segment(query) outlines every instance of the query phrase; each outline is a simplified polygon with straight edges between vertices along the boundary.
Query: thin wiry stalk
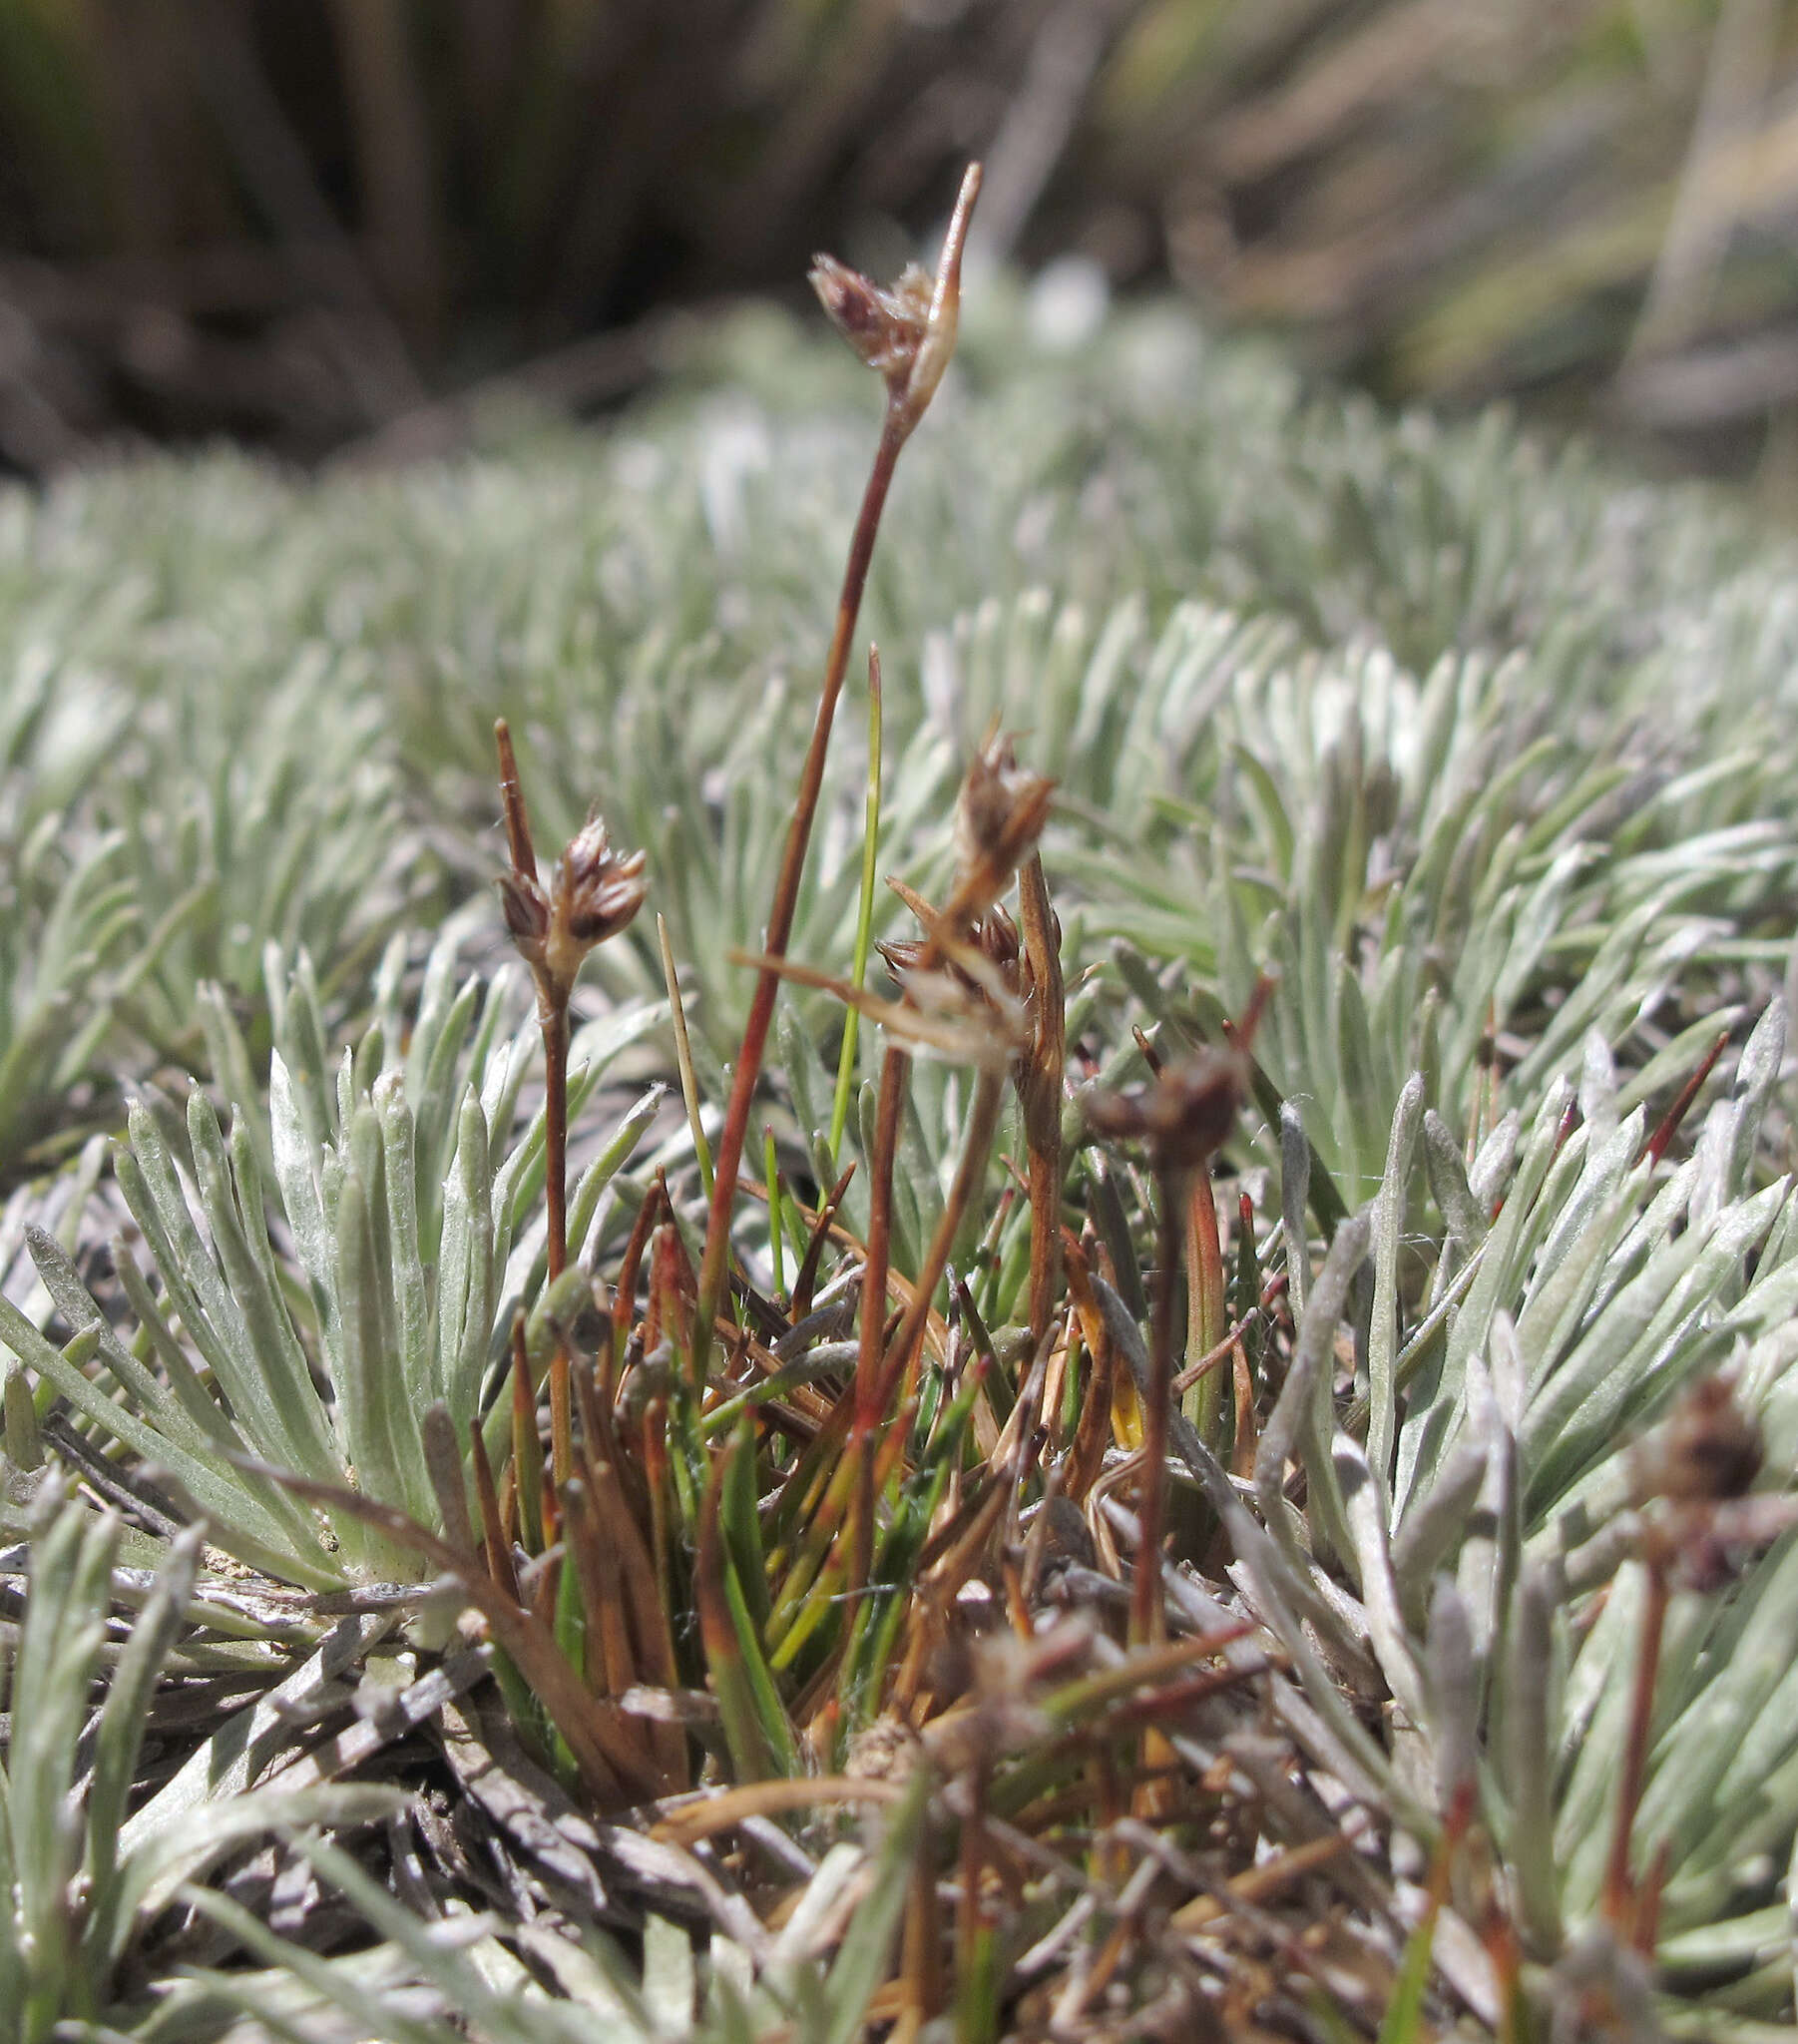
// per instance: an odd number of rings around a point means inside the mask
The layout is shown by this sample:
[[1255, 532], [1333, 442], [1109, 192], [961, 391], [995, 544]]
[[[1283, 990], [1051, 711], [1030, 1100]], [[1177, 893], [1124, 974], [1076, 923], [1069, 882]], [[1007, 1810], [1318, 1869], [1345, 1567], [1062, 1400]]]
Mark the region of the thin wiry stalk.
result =
[[[884, 419], [848, 552], [818, 708], [778, 873], [762, 950], [770, 962], [785, 956], [821, 788], [832, 728], [882, 514], [900, 452], [926, 408], [947, 358], [933, 360], [934, 373], [922, 389], [911, 380], [891, 381]], [[706, 1381], [714, 1326], [727, 1284], [730, 1222], [754, 1093], [758, 1082], [779, 986], [779, 972], [771, 962], [759, 971], [744, 1027], [719, 1144], [698, 1284], [699, 1303], [692, 1349], [692, 1376], [697, 1385]], [[962, 252], [980, 181], [980, 167], [974, 164], [967, 172], [945, 242], [931, 313], [931, 331], [945, 333], [951, 349], [958, 310]]]
[[1726, 1028], [1717, 1034], [1704, 1057], [1685, 1083], [1659, 1123], [1645, 1142], [1641, 1155], [1652, 1164], [1659, 1163], [1729, 1040], [1730, 1033]]
[[[869, 759], [860, 885], [851, 979], [858, 986], [864, 981], [870, 956], [881, 802], [882, 757], [882, 672], [878, 647], [869, 645]], [[839, 1155], [846, 1126], [859, 1038], [859, 1012], [853, 1007], [846, 1009], [829, 1135], [830, 1154], [833, 1162]]]
[[[906, 432], [896, 429], [889, 410], [869, 476], [848, 557], [821, 697], [777, 879], [763, 950], [769, 958], [783, 957], [790, 935], [803, 867], [819, 796], [832, 724], [845, 670], [849, 638], [857, 618], [882, 511]], [[721, 1307], [727, 1276], [729, 1229], [754, 1093], [758, 1083], [779, 984], [779, 973], [765, 965], [758, 975], [740, 1043], [718, 1149], [699, 1278], [699, 1303], [692, 1357], [694, 1383], [705, 1381], [713, 1326]]]
[[[594, 813], [565, 849], [546, 890], [539, 877], [526, 806], [508, 724], [501, 718], [494, 726], [512, 869], [500, 877], [500, 889], [510, 936], [532, 972], [545, 1054], [546, 1201], [548, 1281], [554, 1285], [567, 1264], [567, 1187], [569, 1008], [582, 963], [593, 947], [629, 924], [644, 901], [643, 853], [621, 857], [613, 851], [605, 824]], [[570, 1360], [566, 1336], [558, 1329], [550, 1369], [553, 1476], [558, 1490], [572, 1472], [572, 1416], [569, 1383]], [[545, 1509], [546, 1525], [555, 1517], [553, 1498]]]
[[1603, 1888], [1603, 1909], [1618, 1936], [1630, 1941], [1635, 1933], [1639, 1892], [1631, 1874], [1631, 1837], [1645, 1775], [1660, 1651], [1669, 1598], [1668, 1570], [1658, 1552], [1645, 1555], [1646, 1593], [1624, 1745], [1619, 1772], [1611, 1837]]

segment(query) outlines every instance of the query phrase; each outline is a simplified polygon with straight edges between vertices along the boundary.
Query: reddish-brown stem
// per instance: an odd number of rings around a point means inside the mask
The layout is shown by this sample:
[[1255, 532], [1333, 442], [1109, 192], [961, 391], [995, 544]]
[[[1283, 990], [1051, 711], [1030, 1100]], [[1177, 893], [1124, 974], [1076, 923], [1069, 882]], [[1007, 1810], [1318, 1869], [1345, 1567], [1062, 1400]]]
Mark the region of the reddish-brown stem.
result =
[[765, 964], [759, 972], [744, 1029], [720, 1139], [699, 1279], [697, 1323], [690, 1354], [693, 1381], [701, 1387], [707, 1377], [713, 1332], [727, 1282], [730, 1221], [751, 1110], [780, 981], [775, 962], [784, 958], [822, 782], [829, 741], [882, 513], [900, 452], [931, 400], [953, 348], [958, 317], [963, 249], [982, 178], [979, 165], [968, 166], [943, 247], [926, 327], [903, 374], [889, 368], [887, 406], [848, 553], [816, 717], [784, 849], [764, 941]]
[[1636, 1896], [1630, 1870], [1631, 1834], [1641, 1794], [1649, 1743], [1660, 1650], [1669, 1593], [1665, 1563], [1657, 1553], [1645, 1556], [1646, 1595], [1623, 1754], [1618, 1776], [1617, 1798], [1603, 1889], [1603, 1912], [1619, 1937], [1628, 1942], [1633, 1932]]
[[645, 1200], [637, 1216], [620, 1269], [613, 1304], [612, 1370], [602, 1385], [602, 1395], [610, 1396], [613, 1387], [613, 1378], [626, 1353], [631, 1329], [636, 1317], [636, 1294], [644, 1261], [655, 1227], [663, 1212], [665, 1194], [660, 1182]]
[[1161, 1544], [1165, 1517], [1167, 1447], [1174, 1367], [1175, 1286], [1188, 1194], [1187, 1174], [1169, 1170], [1160, 1176], [1156, 1281], [1152, 1317], [1148, 1388], [1143, 1415], [1142, 1479], [1138, 1489], [1139, 1541], [1133, 1589], [1130, 1630], [1132, 1644], [1147, 1645], [1160, 1639], [1163, 1611], [1160, 1577]]
[[901, 1970], [907, 2015], [914, 2024], [925, 2023], [938, 2013], [942, 1999], [941, 1962], [934, 1857], [927, 1817], [921, 1827], [915, 1851], [904, 1926]]
[[526, 806], [508, 723], [504, 718], [495, 721], [494, 733], [500, 764], [500, 789], [513, 867], [522, 878], [532, 881], [537, 879], [537, 866]]
[[1056, 926], [1040, 855], [1031, 855], [1019, 872], [1020, 933], [1034, 982], [1034, 1029], [1029, 1054], [1020, 1074], [1019, 1088], [1027, 1143], [1032, 1228], [1029, 1308], [1033, 1346], [1040, 1348], [1057, 1316], [1060, 1290], [1062, 1170], [1061, 1116], [1066, 1047], [1065, 991]]
[[1660, 1162], [1697, 1095], [1729, 1040], [1729, 1030], [1723, 1030], [1717, 1036], [1701, 1061], [1644, 1145], [1640, 1155], [1654, 1165]]
[[[848, 554], [821, 695], [786, 840], [763, 944], [763, 955], [772, 961], [784, 957], [821, 788], [831, 731], [884, 504], [911, 422], [890, 401]], [[768, 964], [758, 974], [742, 1036], [719, 1143], [699, 1279], [699, 1307], [692, 1346], [692, 1374], [696, 1385], [706, 1381], [714, 1323], [723, 1300], [728, 1271], [730, 1222], [752, 1106], [779, 987], [780, 974]]]
[[515, 1603], [519, 1602], [519, 1586], [510, 1548], [505, 1535], [497, 1488], [480, 1426], [476, 1424], [470, 1428], [470, 1445], [483, 1531], [484, 1560], [491, 1579]]
[[1221, 1370], [1224, 1363], [1232, 1359], [1245, 1331], [1257, 1321], [1255, 1315], [1233, 1323], [1225, 1330], [1216, 1343], [1195, 1359], [1184, 1364], [1175, 1377], [1172, 1387], [1176, 1397]]

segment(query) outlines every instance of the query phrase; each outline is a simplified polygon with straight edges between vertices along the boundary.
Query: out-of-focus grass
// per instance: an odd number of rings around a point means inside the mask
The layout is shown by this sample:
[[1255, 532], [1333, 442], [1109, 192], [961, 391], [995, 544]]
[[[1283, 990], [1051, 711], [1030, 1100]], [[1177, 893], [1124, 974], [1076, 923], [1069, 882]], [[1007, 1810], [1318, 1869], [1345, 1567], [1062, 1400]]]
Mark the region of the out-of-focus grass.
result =
[[985, 237], [1030, 264], [1077, 252], [1122, 285], [1172, 277], [1220, 318], [1295, 333], [1310, 356], [1401, 394], [1554, 396], [1711, 458], [1777, 454], [1798, 388], [1798, 280], [1786, 226], [1798, 177], [1792, 110], [1798, 38], [1780, 0], [971, 0], [930, 8], [693, 0], [629, 16], [593, 0], [438, 9], [398, 0], [256, 8], [178, 0], [154, 13], [28, 0], [0, 21], [0, 149], [12, 222], [0, 455], [32, 471], [51, 468], [122, 426], [180, 437], [234, 430], [305, 456], [374, 434], [387, 446], [434, 449], [461, 428], [431, 397], [529, 360], [528, 388], [579, 409], [637, 385], [662, 358], [665, 332], [603, 333], [661, 305], [789, 281], [817, 244], [892, 256], [945, 207], [966, 154], [991, 158]]

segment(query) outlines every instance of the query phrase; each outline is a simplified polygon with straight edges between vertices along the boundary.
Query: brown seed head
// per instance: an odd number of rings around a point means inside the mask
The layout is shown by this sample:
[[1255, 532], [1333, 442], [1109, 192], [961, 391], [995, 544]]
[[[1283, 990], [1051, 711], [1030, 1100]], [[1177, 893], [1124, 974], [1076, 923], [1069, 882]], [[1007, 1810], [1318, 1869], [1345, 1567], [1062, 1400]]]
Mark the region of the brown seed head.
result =
[[827, 254], [815, 256], [809, 278], [828, 316], [865, 363], [902, 390], [908, 380], [928, 326], [933, 280], [916, 264], [908, 267], [895, 285], [885, 288]]
[[556, 864], [548, 891], [536, 876], [514, 868], [499, 875], [498, 884], [508, 931], [537, 980], [540, 997], [559, 1008], [567, 1003], [585, 956], [591, 949], [628, 926], [643, 905], [645, 856], [641, 851], [622, 856], [613, 852], [604, 821], [591, 816]]
[[949, 973], [970, 998], [992, 998], [997, 991], [1013, 1002], [1022, 1002], [1030, 992], [1029, 975], [1022, 963], [1019, 935], [1015, 922], [1003, 908], [995, 904], [965, 932], [965, 944], [956, 946], [956, 954], [945, 960], [943, 944], [934, 937], [881, 940], [875, 946], [903, 987], [914, 974]]
[[510, 868], [498, 876], [497, 883], [508, 930], [516, 946], [529, 962], [533, 962], [533, 952], [539, 953], [548, 930], [550, 914], [549, 901], [537, 879]]
[[928, 406], [952, 355], [958, 326], [962, 254], [972, 209], [980, 187], [980, 167], [972, 164], [965, 176], [934, 278], [913, 264], [892, 287], [881, 286], [831, 256], [816, 256], [810, 278], [827, 313], [864, 361], [881, 373], [888, 388], [889, 419], [907, 434]]
[[1658, 1497], [1685, 1504], [1715, 1503], [1742, 1497], [1750, 1490], [1762, 1464], [1764, 1448], [1759, 1426], [1737, 1401], [1730, 1376], [1720, 1373], [1700, 1379], [1683, 1394], [1665, 1419], [1638, 1443], [1632, 1455], [1637, 1495], [1643, 1499]]
[[964, 779], [954, 816], [954, 844], [957, 863], [956, 907], [966, 914], [981, 914], [1005, 890], [1017, 869], [1033, 849], [1047, 821], [1056, 782], [1017, 764], [1012, 740], [994, 733], [978, 752]]
[[643, 878], [645, 853], [614, 854], [604, 821], [592, 816], [568, 846], [556, 875], [554, 897], [557, 913], [574, 939], [590, 947], [621, 931], [634, 919], [642, 905], [647, 891]]
[[976, 943], [988, 960], [1011, 982], [1016, 982], [1021, 955], [1020, 935], [1016, 922], [1002, 906], [994, 904], [982, 919], [975, 936]]

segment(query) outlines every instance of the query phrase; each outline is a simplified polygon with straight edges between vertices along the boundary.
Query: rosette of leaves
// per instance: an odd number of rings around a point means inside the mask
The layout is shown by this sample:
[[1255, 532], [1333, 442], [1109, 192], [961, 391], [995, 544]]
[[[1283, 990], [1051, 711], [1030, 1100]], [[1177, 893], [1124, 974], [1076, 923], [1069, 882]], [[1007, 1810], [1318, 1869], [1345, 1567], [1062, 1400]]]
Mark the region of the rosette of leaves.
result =
[[[274, 1576], [309, 1586], [418, 1577], [418, 1559], [354, 1518], [313, 1513], [247, 1463], [267, 1464], [401, 1508], [430, 1527], [442, 1523], [436, 1483], [463, 1480], [426, 1441], [425, 1413], [440, 1406], [463, 1449], [480, 1410], [489, 1367], [503, 1366], [514, 1311], [529, 1315], [528, 1350], [541, 1370], [550, 1314], [569, 1308], [585, 1274], [571, 1266], [558, 1300], [545, 1294], [542, 1232], [531, 1223], [543, 1195], [543, 1116], [513, 1134], [531, 1034], [518, 1032], [510, 980], [456, 982], [454, 927], [435, 949], [408, 1029], [397, 997], [403, 950], [389, 956], [376, 1020], [331, 1071], [316, 986], [304, 956], [289, 976], [271, 955], [267, 983], [276, 1041], [263, 1108], [243, 1040], [220, 994], [208, 995], [208, 1036], [239, 1106], [226, 1130], [204, 1091], [191, 1091], [184, 1116], [155, 1097], [135, 1105], [114, 1165], [121, 1193], [141, 1232], [151, 1270], [119, 1239], [111, 1252], [129, 1332], [115, 1328], [57, 1242], [38, 1231], [30, 1242], [40, 1275], [74, 1337], [60, 1350], [0, 1299], [0, 1337], [40, 1381], [39, 1400], [64, 1399], [98, 1445], [119, 1444], [207, 1517], [214, 1542]], [[574, 1243], [583, 1243], [605, 1190], [655, 1115], [654, 1091], [630, 1107], [578, 1184], [571, 1205]], [[578, 1105], [610, 1059], [658, 1020], [658, 1009], [616, 1011], [576, 1037]]]

